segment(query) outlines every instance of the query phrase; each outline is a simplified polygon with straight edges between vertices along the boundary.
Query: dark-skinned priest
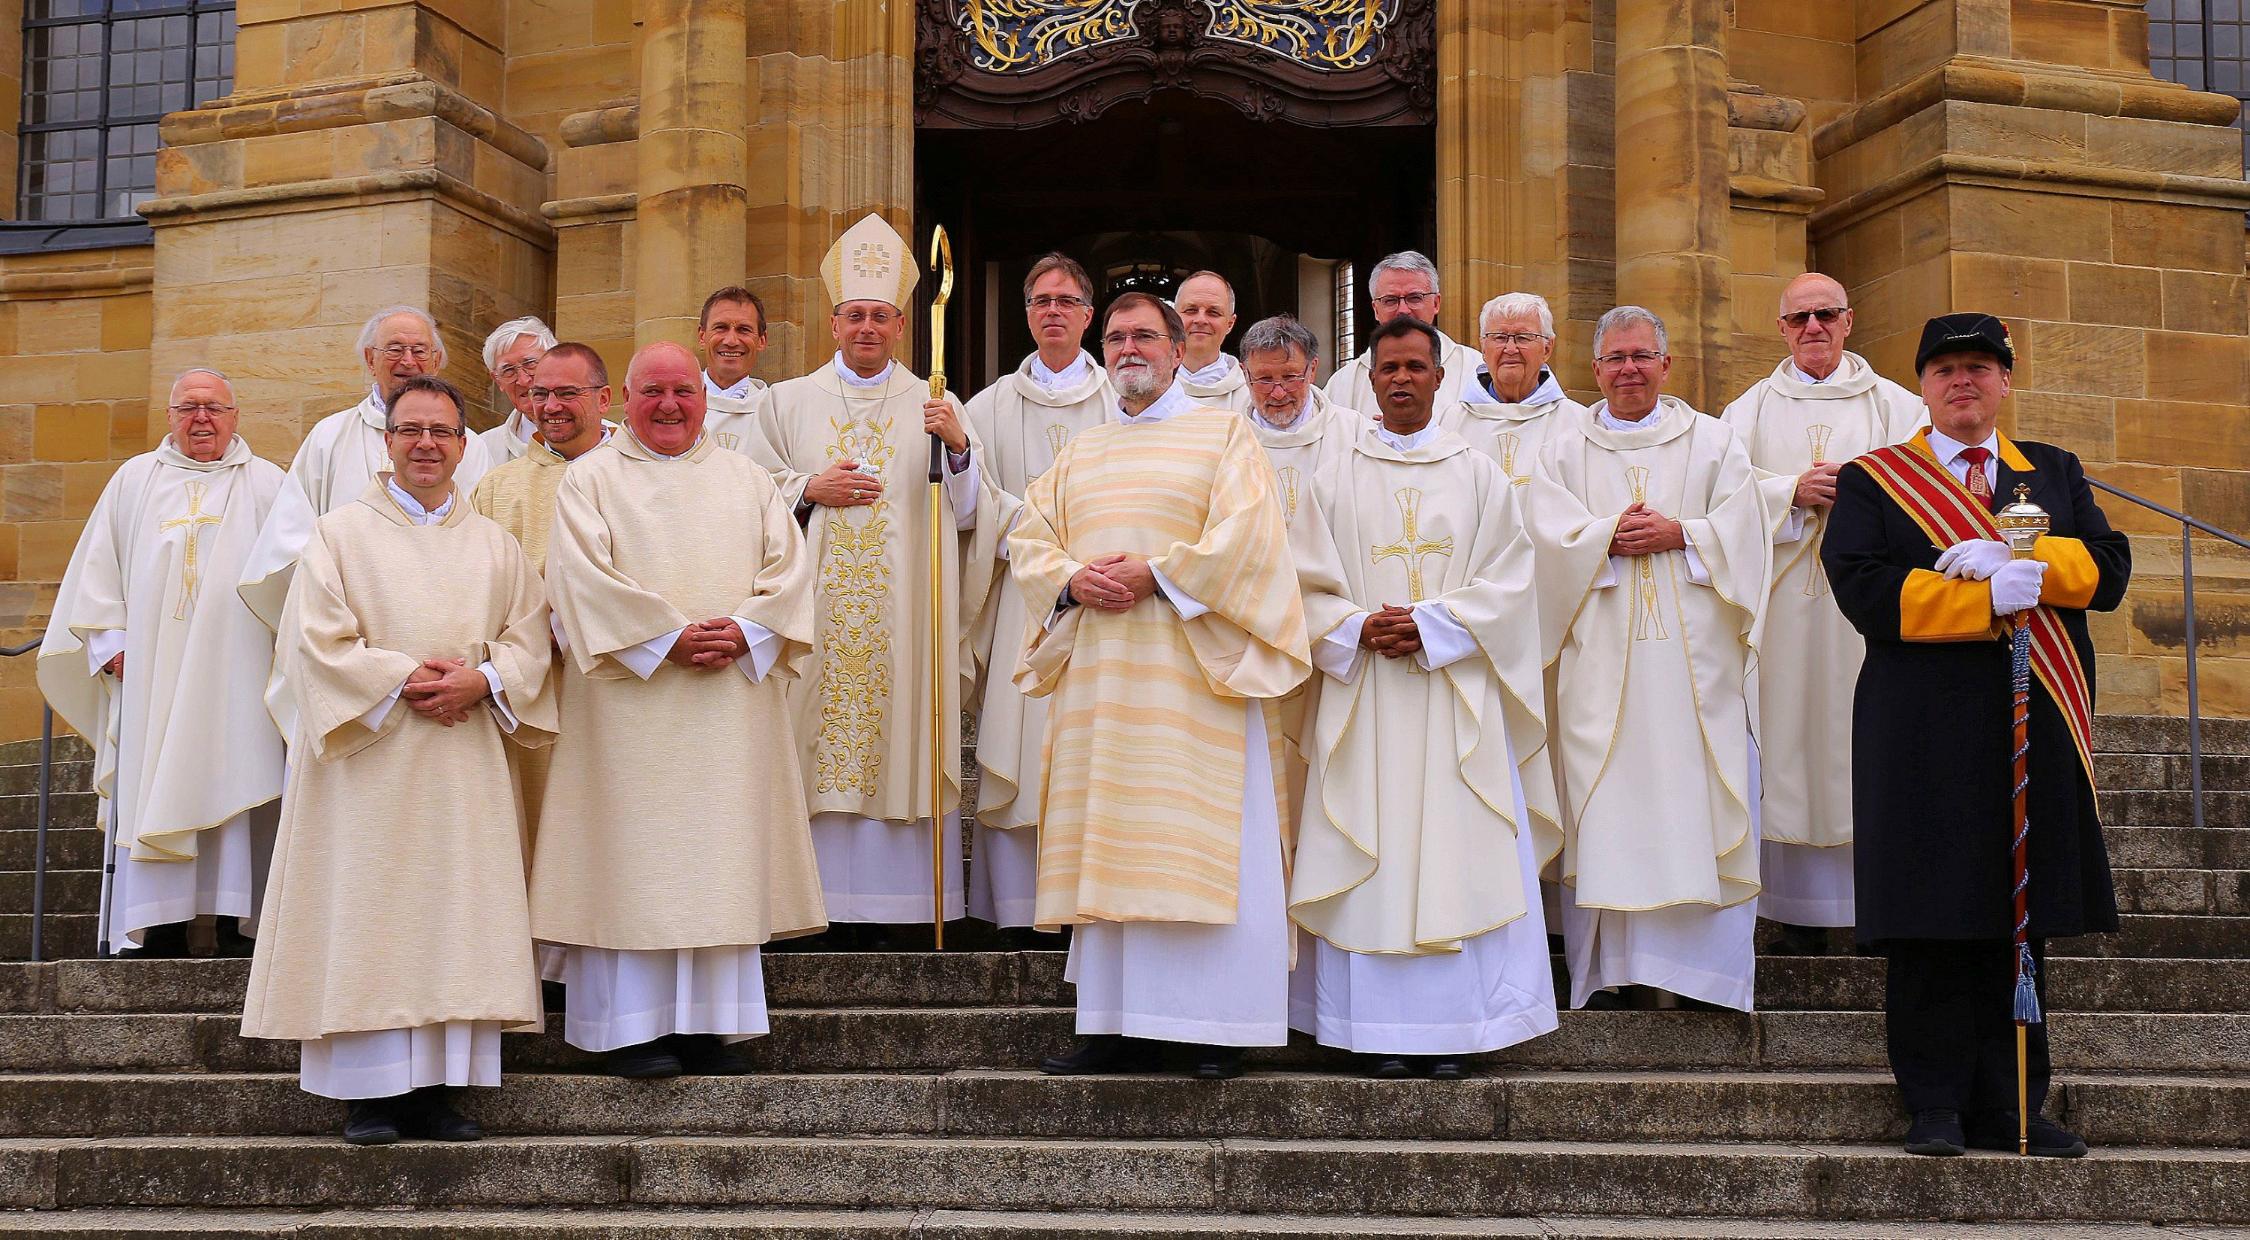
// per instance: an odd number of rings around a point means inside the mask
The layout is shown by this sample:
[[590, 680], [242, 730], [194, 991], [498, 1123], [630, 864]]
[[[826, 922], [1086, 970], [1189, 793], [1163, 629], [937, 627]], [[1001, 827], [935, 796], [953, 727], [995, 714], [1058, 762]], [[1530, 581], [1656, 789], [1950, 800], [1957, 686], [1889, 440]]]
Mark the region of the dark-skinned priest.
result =
[[[1887, 1052], [1911, 1119], [1906, 1149], [1926, 1156], [2018, 1147], [2016, 1019], [2019, 961], [2028, 953], [2034, 994], [2043, 1013], [2046, 940], [2118, 928], [2116, 906], [2090, 772], [2095, 666], [2085, 613], [2117, 608], [2129, 583], [2130, 547], [2097, 507], [2078, 458], [2058, 446], [2008, 439], [1995, 429], [2015, 359], [2005, 325], [1990, 315], [1963, 312], [1928, 321], [1915, 360], [1931, 425], [1903, 443], [1863, 455], [1841, 470], [1821, 556], [1838, 606], [1867, 641], [1852, 719], [1858, 940], [1887, 956]], [[2030, 625], [2028, 943], [2015, 947], [2011, 624]], [[2084, 1154], [2084, 1141], [2038, 1114], [2050, 1081], [2047, 1025], [2028, 1024], [2029, 1153], [2063, 1158]], [[1994, 513], [2021, 489], [2051, 522], [2026, 559], [1999, 539]]]

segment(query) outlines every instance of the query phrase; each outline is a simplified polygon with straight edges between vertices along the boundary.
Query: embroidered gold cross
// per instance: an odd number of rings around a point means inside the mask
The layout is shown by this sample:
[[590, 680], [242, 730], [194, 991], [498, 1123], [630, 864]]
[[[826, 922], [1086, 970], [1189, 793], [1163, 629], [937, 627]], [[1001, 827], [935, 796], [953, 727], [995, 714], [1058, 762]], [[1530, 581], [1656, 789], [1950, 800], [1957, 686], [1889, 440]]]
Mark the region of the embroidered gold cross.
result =
[[[1802, 590], [1804, 597], [1819, 597], [1828, 593], [1828, 585], [1820, 559], [1821, 543], [1825, 527], [1821, 509], [1809, 513], [1806, 521], [1813, 526], [1810, 550], [1812, 569]], [[1834, 427], [1824, 424], [1814, 424], [1807, 427], [1807, 437], [1813, 465], [1825, 464]]]
[[1300, 473], [1295, 466], [1284, 466], [1277, 470], [1277, 479], [1280, 487], [1285, 510], [1285, 521], [1293, 521], [1298, 506], [1300, 482]]
[[184, 619], [196, 596], [199, 584], [198, 549], [200, 530], [202, 526], [222, 524], [223, 517], [204, 513], [201, 507], [208, 488], [202, 482], [187, 483], [188, 512], [181, 517], [160, 522], [160, 530], [185, 529], [182, 582], [183, 587], [173, 619]]
[[[1653, 631], [1656, 640], [1668, 640], [1668, 633], [1658, 608], [1658, 592], [1653, 557], [1648, 555], [1634, 556], [1639, 600], [1639, 604], [1635, 609], [1634, 640], [1647, 640]], [[1627, 471], [1634, 504], [1645, 504], [1650, 471], [1647, 467], [1634, 466]]]
[[1371, 552], [1375, 563], [1390, 558], [1399, 558], [1405, 561], [1408, 580], [1408, 602], [1417, 603], [1424, 600], [1422, 560], [1429, 555], [1443, 555], [1449, 558], [1454, 548], [1453, 537], [1432, 541], [1423, 539], [1419, 530], [1418, 511], [1423, 492], [1415, 488], [1402, 488], [1394, 494], [1402, 513], [1402, 534], [1398, 542], [1372, 547]]
[[855, 274], [863, 278], [885, 278], [890, 272], [889, 252], [886, 247], [870, 242], [863, 242], [856, 246], [853, 257]]
[[1052, 456], [1059, 457], [1070, 441], [1070, 430], [1061, 424], [1051, 424], [1046, 428], [1045, 437]]
[[1519, 436], [1511, 431], [1499, 437], [1500, 456], [1499, 463], [1512, 484], [1525, 480], [1517, 473], [1516, 464], [1520, 442]]

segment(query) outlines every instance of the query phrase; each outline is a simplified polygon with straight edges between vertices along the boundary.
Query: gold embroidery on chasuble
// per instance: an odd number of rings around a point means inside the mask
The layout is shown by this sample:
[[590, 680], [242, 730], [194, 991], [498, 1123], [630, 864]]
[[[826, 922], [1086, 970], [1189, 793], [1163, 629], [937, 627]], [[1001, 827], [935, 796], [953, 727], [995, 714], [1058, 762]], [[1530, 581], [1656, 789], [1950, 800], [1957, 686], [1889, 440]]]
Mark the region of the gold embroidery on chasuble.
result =
[[[1821, 544], [1825, 529], [1821, 511], [1817, 510], [1807, 515], [1807, 522], [1813, 526], [1809, 550], [1813, 567], [1802, 590], [1805, 597], [1819, 597], [1829, 592], [1825, 573], [1820, 564]], [[1815, 424], [1807, 427], [1807, 437], [1813, 465], [1827, 463], [1827, 455], [1834, 427], [1824, 424]]]
[[[848, 791], [871, 797], [879, 793], [882, 729], [891, 694], [890, 625], [891, 573], [884, 546], [893, 511], [888, 489], [873, 505], [823, 510], [828, 547], [820, 569], [820, 715], [815, 774], [817, 792]], [[826, 452], [829, 462], [850, 459], [882, 476], [896, 452], [888, 440], [893, 421], [880, 399], [863, 418], [844, 397], [845, 417], [830, 419], [837, 436]]]
[[1421, 535], [1419, 527], [1419, 506], [1424, 494], [1419, 488], [1401, 488], [1394, 494], [1402, 515], [1402, 532], [1398, 542], [1371, 547], [1372, 561], [1379, 565], [1384, 559], [1401, 558], [1406, 566], [1409, 603], [1425, 601], [1423, 561], [1427, 556], [1442, 555], [1449, 559], [1454, 549], [1454, 539], [1450, 536], [1437, 540], [1426, 540]]
[[1517, 463], [1521, 442], [1520, 436], [1514, 432], [1504, 432], [1497, 438], [1500, 451], [1499, 462], [1504, 474], [1509, 478], [1511, 485], [1525, 485], [1529, 480], [1528, 472], [1518, 472]]
[[1045, 440], [1050, 449], [1051, 458], [1059, 457], [1067, 446], [1071, 438], [1070, 428], [1060, 424], [1050, 424], [1045, 431]]
[[184, 620], [197, 595], [199, 584], [199, 538], [202, 527], [222, 524], [222, 516], [203, 512], [202, 505], [208, 490], [206, 483], [191, 482], [186, 485], [189, 510], [181, 517], [160, 521], [159, 530], [184, 529], [182, 565], [182, 588], [173, 618]]
[[1301, 478], [1298, 469], [1293, 466], [1282, 466], [1276, 473], [1282, 495], [1285, 512], [1285, 521], [1293, 521], [1298, 507]]
[[[1634, 556], [1639, 604], [1635, 609], [1634, 640], [1648, 640], [1653, 632], [1655, 640], [1669, 640], [1669, 635], [1659, 610], [1659, 594], [1653, 557], [1649, 555]], [[1627, 470], [1634, 503], [1644, 505], [1647, 501], [1647, 489], [1651, 471], [1648, 467], [1634, 466]]]
[[732, 451], [739, 450], [740, 436], [729, 432], [718, 432], [713, 435], [715, 440], [721, 448]]

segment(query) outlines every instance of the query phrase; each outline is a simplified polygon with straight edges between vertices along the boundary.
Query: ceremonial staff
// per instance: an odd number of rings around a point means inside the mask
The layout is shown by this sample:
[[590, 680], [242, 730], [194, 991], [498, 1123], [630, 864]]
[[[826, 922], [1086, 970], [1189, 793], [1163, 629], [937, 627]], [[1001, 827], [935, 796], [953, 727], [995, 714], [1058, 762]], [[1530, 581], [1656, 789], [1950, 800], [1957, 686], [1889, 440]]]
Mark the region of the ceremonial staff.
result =
[[[2028, 729], [2030, 694], [2030, 613], [2019, 613], [2010, 620], [2012, 692], [2013, 814], [2013, 936], [2017, 962], [2013, 1006], [2016, 1029], [2016, 1073], [2019, 1125], [2019, 1155], [2028, 1155], [2028, 1117], [2027, 1049], [2028, 1025], [2042, 1022], [2034, 973], [2035, 967], [2028, 939]], [[2017, 485], [2016, 500], [1997, 513], [1997, 524], [2015, 559], [2032, 559], [2034, 545], [2050, 530], [2050, 515], [2029, 500], [2028, 486]]]
[[[934, 949], [943, 950], [944, 920], [944, 837], [941, 793], [944, 750], [944, 640], [942, 584], [943, 580], [943, 484], [947, 448], [940, 436], [931, 434], [927, 497], [929, 541], [930, 654], [929, 786], [932, 815], [931, 871], [932, 875]], [[929, 390], [932, 401], [945, 400], [947, 384], [944, 365], [945, 313], [954, 282], [950, 243], [941, 224], [934, 229], [930, 263], [941, 272], [939, 288], [931, 308]]]

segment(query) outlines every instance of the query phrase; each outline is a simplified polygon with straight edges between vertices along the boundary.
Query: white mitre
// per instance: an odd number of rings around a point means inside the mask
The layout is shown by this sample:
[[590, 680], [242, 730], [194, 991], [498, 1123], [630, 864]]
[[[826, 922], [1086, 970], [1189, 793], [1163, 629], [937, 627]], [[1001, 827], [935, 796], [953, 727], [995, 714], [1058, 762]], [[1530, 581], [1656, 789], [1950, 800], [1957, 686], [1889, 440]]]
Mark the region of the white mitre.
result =
[[870, 213], [848, 230], [829, 248], [820, 265], [820, 274], [833, 305], [840, 306], [856, 300], [882, 301], [902, 310], [907, 308], [920, 274], [907, 242], [881, 216]]

